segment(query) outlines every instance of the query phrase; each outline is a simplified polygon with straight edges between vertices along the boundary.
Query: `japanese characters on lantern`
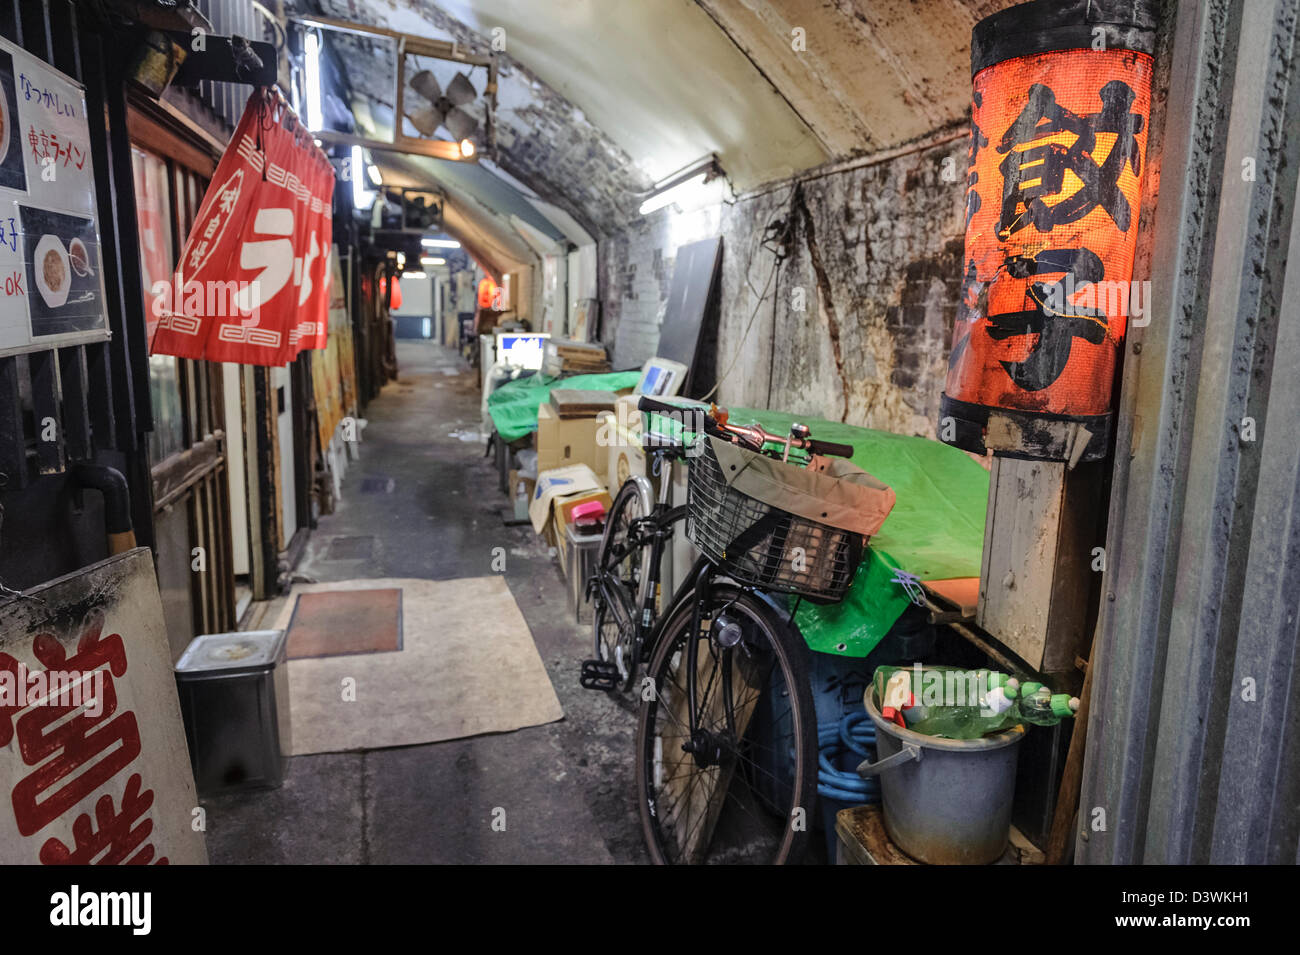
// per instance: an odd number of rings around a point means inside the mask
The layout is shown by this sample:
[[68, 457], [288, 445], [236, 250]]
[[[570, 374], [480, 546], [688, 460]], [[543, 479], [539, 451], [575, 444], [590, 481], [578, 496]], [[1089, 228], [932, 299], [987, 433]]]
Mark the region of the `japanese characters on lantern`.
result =
[[1062, 49], [1011, 57], [981, 69], [974, 75], [966, 211], [965, 272], [941, 414], [940, 437], [976, 453], [990, 449], [1029, 457], [1066, 458], [1074, 451], [1059, 424], [1078, 424], [1085, 430], [1084, 460], [1105, 455], [1117, 359], [1129, 318], [1150, 306], [1132, 278], [1150, 104], [1152, 57], [1135, 49]]

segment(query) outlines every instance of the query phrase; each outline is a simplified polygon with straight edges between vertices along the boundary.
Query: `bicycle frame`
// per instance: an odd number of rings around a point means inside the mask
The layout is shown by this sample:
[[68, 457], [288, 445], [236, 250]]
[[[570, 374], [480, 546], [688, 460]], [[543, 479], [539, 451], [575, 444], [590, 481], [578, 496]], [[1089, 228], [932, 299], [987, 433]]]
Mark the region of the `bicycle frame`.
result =
[[[650, 543], [650, 566], [642, 571], [647, 575], [640, 607], [634, 607], [637, 647], [636, 662], [652, 658], [668, 622], [676, 617], [685, 600], [692, 600], [692, 633], [700, 633], [703, 621], [703, 609], [707, 604], [715, 580], [732, 580], [719, 566], [703, 555], [697, 558], [663, 612], [656, 617], [655, 602], [661, 580], [663, 554], [676, 532], [676, 524], [686, 517], [687, 506], [669, 507], [672, 482], [671, 466], [682, 457], [680, 448], [646, 448], [652, 462], [652, 472], [659, 480], [654, 507], [649, 515], [635, 519], [629, 527], [627, 545], [629, 553]], [[686, 678], [687, 682], [689, 731], [693, 739], [699, 729], [696, 678], [698, 664], [699, 640], [687, 640]], [[605, 574], [598, 571], [592, 580], [613, 613], [621, 611], [624, 605], [611, 596]], [[742, 591], [756, 596], [772, 607], [774, 614], [788, 625], [791, 617], [758, 589], [736, 583]], [[722, 670], [722, 692], [724, 699], [731, 699], [730, 667]], [[731, 712], [729, 704], [725, 709], [730, 722]]]

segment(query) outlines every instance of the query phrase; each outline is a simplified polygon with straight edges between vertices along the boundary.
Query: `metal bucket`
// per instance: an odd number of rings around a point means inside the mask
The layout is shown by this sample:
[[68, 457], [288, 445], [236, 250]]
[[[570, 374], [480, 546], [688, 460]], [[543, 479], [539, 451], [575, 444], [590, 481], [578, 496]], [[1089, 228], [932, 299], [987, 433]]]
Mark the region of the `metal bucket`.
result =
[[899, 849], [918, 861], [934, 864], [983, 864], [995, 861], [1004, 853], [1009, 837], [1019, 744], [1025, 735], [1022, 725], [978, 740], [950, 740], [918, 734], [883, 718], [874, 700], [874, 690], [868, 689], [863, 702], [876, 728], [877, 762], [863, 762], [858, 768], [859, 775], [880, 777], [884, 820], [887, 833]]

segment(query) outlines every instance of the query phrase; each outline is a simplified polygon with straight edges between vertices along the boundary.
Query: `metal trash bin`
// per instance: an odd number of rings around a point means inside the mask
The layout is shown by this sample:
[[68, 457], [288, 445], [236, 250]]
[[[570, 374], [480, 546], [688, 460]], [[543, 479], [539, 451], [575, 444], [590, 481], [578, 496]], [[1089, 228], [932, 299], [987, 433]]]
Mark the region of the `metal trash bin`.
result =
[[287, 665], [287, 633], [281, 629], [200, 635], [191, 642], [174, 667], [189, 751], [198, 793], [205, 796], [240, 790], [278, 787], [283, 780], [290, 743], [289, 699]]
[[582, 533], [572, 525], [567, 525], [564, 537], [561, 542], [562, 554], [562, 566], [568, 577], [568, 607], [574, 616], [575, 623], [581, 624], [590, 615], [585, 612], [589, 604], [586, 597], [587, 580], [595, 573], [599, 550], [603, 537], [603, 530], [599, 533]]

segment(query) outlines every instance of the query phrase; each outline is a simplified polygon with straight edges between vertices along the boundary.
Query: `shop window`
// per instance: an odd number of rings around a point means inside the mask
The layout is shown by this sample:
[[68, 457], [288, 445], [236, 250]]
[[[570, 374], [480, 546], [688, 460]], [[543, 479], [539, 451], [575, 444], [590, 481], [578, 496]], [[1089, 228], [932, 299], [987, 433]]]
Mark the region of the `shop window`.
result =
[[[172, 198], [167, 163], [153, 154], [133, 147], [132, 156], [140, 239], [141, 267], [146, 306], [146, 325], [151, 338], [157, 319], [155, 297], [160, 286], [170, 282], [174, 257], [174, 238], [172, 224]], [[185, 422], [177, 360], [169, 356], [150, 356], [149, 361], [151, 397], [156, 426], [149, 437], [150, 460], [155, 464], [186, 448]]]

